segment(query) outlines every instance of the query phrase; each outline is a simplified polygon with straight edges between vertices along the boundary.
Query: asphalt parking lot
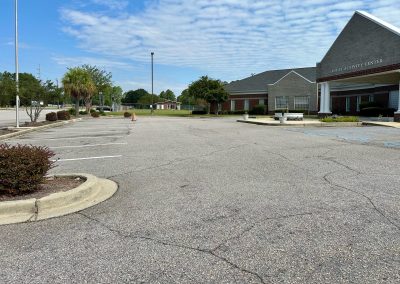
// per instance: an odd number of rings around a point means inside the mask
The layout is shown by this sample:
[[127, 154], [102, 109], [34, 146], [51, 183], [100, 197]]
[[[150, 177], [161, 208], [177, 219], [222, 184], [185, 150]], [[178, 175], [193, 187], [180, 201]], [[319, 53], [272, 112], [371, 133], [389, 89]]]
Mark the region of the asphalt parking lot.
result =
[[[11, 126], [16, 126], [16, 113], [15, 109], [1, 109], [0, 112], [0, 128]], [[21, 107], [19, 111], [20, 121], [20, 126], [23, 126], [25, 122], [30, 122], [30, 117], [28, 116], [24, 107]], [[46, 113], [58, 111], [60, 109], [43, 109], [39, 116], [38, 121], [44, 121]]]
[[340, 128], [311, 128], [271, 127], [237, 123], [232, 119], [199, 119], [152, 117], [140, 118], [135, 124], [127, 119], [91, 119], [13, 139], [8, 142], [50, 146], [56, 153], [57, 165], [51, 172], [85, 172], [112, 179], [119, 184], [119, 190], [112, 198], [96, 206], [68, 216], [32, 223], [0, 226], [1, 283], [400, 283], [400, 129], [376, 127]]

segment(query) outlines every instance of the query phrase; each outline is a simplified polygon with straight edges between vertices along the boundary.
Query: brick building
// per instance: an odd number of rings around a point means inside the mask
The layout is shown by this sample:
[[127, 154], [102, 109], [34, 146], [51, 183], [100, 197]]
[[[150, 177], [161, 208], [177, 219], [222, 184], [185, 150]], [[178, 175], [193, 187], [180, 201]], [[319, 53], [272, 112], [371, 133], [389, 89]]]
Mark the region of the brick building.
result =
[[360, 105], [369, 102], [391, 111], [396, 120], [400, 120], [400, 101], [399, 97], [400, 67], [400, 29], [389, 24], [365, 12], [357, 11], [346, 25], [324, 57], [315, 67], [289, 69], [268, 71], [240, 80], [229, 83], [225, 87], [230, 95], [228, 101], [223, 104], [222, 109], [230, 111], [251, 110], [255, 105], [262, 104], [266, 105], [269, 113], [286, 109], [314, 113], [318, 113], [322, 116], [333, 114], [360, 114]]

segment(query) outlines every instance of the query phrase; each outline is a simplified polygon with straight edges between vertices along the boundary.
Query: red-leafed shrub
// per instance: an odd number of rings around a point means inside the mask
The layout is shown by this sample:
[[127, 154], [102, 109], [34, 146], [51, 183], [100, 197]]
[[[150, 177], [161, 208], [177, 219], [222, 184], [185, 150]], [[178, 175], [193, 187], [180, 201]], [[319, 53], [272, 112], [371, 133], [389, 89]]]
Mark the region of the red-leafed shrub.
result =
[[25, 192], [37, 190], [40, 184], [44, 182], [45, 176], [50, 169], [54, 167], [54, 162], [49, 159], [55, 154], [46, 147], [23, 145], [17, 145], [13, 146], [6, 144], [0, 144], [0, 191], [16, 194], [21, 194]]
[[54, 112], [49, 112], [51, 113], [47, 113], [46, 116], [46, 121], [57, 121], [57, 114]]
[[93, 118], [98, 118], [100, 115], [100, 113], [98, 112], [92, 112], [91, 115]]
[[132, 114], [129, 112], [124, 112], [124, 117], [127, 118], [131, 117]]
[[62, 110], [63, 111], [59, 111], [58, 110], [57, 115], [58, 120], [69, 120], [71, 116], [71, 115], [68, 111]]

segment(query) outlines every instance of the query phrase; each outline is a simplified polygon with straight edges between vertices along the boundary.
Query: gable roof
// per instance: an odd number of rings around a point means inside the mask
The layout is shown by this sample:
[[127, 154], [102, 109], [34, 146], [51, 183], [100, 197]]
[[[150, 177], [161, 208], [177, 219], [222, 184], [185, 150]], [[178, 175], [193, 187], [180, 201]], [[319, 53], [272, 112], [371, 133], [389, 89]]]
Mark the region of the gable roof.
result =
[[364, 11], [356, 11], [355, 13], [360, 15], [368, 19], [385, 28], [395, 33], [400, 36], [400, 30], [399, 28], [376, 17], [375, 16]]
[[278, 70], [271, 70], [260, 73], [246, 78], [241, 80], [234, 81], [224, 86], [226, 90], [230, 93], [268, 93], [268, 84], [273, 84], [275, 83], [293, 71], [302, 77], [309, 81], [314, 82], [316, 81], [316, 67], [307, 67], [305, 68], [284, 69]]
[[356, 76], [368, 73], [379, 73], [382, 68], [390, 68], [386, 71], [398, 69], [400, 65], [400, 52], [396, 47], [400, 45], [400, 29], [364, 11], [356, 11], [340, 33], [324, 56], [320, 63], [317, 63], [317, 81], [327, 81]]

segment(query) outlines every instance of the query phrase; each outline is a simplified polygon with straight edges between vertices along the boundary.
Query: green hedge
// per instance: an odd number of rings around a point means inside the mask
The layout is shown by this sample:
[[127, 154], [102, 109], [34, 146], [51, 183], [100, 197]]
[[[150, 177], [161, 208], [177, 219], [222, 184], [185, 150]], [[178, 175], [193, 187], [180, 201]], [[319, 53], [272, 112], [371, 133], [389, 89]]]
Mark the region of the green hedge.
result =
[[57, 119], [60, 120], [69, 120], [71, 116], [69, 112], [64, 110], [60, 111], [58, 111], [57, 114]]
[[57, 121], [57, 114], [54, 112], [49, 112], [51, 113], [47, 113], [45, 117], [46, 121]]
[[341, 117], [326, 117], [320, 120], [323, 122], [359, 122], [359, 117], [355, 116], [345, 116]]
[[1, 191], [16, 195], [31, 191], [34, 191], [40, 188], [40, 184], [46, 181], [44, 177], [50, 169], [54, 167], [54, 162], [49, 160], [55, 153], [51, 151], [46, 147], [25, 145], [16, 145], [12, 146], [7, 144], [0, 144], [0, 191]]

